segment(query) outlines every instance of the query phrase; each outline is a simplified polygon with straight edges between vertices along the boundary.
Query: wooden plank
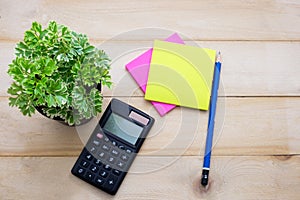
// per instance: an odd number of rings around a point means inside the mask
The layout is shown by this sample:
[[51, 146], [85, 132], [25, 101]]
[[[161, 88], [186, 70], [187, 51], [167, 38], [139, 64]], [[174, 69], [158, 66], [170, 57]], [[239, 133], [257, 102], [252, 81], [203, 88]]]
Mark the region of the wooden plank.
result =
[[133, 40], [137, 40], [152, 39], [162, 35], [165, 31], [163, 29], [172, 30], [183, 33], [192, 39], [209, 40], [299, 40], [300, 30], [300, 18], [299, 13], [300, 3], [296, 0], [274, 1], [267, 0], [257, 1], [237, 1], [233, 0], [213, 2], [209, 1], [175, 1], [170, 0], [164, 1], [144, 1], [134, 0], [101, 2], [94, 0], [87, 3], [79, 0], [75, 0], [70, 3], [67, 0], [43, 1], [32, 0], [28, 1], [13, 1], [6, 0], [0, 2], [1, 13], [0, 34], [2, 40], [20, 40], [23, 36], [23, 32], [31, 26], [32, 21], [36, 20], [45, 25], [49, 20], [54, 20], [67, 25], [76, 31], [85, 33], [94, 39], [108, 39], [119, 34], [139, 28], [158, 27], [149, 34], [150, 30], [136, 31], [133, 36], [124, 34], [120, 39]]
[[[197, 41], [197, 44], [202, 47], [206, 47], [220, 50], [223, 56], [222, 83], [220, 91], [220, 95], [225, 96], [299, 96], [300, 86], [300, 67], [300, 59], [298, 55], [300, 51], [300, 42], [205, 42]], [[104, 95], [109, 96], [142, 96], [143, 94], [129, 74], [125, 69], [125, 65], [148, 48], [152, 46], [152, 41], [146, 42], [124, 42], [109, 41], [102, 43], [95, 43], [100, 48], [106, 50], [113, 60], [112, 68], [111, 72], [114, 84], [112, 90], [104, 89]], [[8, 65], [13, 58], [14, 43], [8, 42], [1, 42], [0, 46], [3, 56], [0, 57], [0, 63], [3, 68], [0, 72], [0, 78], [1, 82], [0, 89], [0, 96], [7, 96], [6, 91], [12, 81], [10, 77], [6, 73]], [[195, 43], [189, 42], [187, 44], [196, 45]]]
[[[223, 61], [221, 77], [221, 88], [219, 92], [221, 96], [299, 96], [300, 86], [300, 68], [295, 66], [300, 66], [300, 59], [298, 55], [300, 51], [300, 42], [204, 42], [199, 41], [195, 42], [186, 42], [190, 45], [197, 45], [201, 47], [216, 49], [221, 51]], [[113, 59], [112, 71], [111, 72], [113, 80], [115, 84], [112, 91], [105, 90], [103, 94], [117, 96], [143, 96], [137, 85], [128, 73], [124, 68], [125, 65], [148, 48], [152, 46], [152, 42], [139, 43], [125, 42], [109, 42], [102, 43], [99, 47], [106, 50]]]
[[[213, 155], [269, 155], [300, 154], [300, 143], [300, 116], [299, 97], [289, 98], [279, 98], [272, 97], [268, 98], [219, 98], [218, 105], [218, 110], [216, 120]], [[96, 118], [88, 124], [75, 128], [67, 127], [37, 114], [31, 118], [25, 117], [15, 108], [8, 107], [8, 99], [2, 97], [0, 100], [0, 122], [1, 126], [0, 133], [0, 155], [5, 156], [45, 156], [78, 155], [91, 132], [97, 122]], [[141, 109], [153, 116], [157, 120], [153, 128], [141, 151], [142, 154], [150, 156], [157, 155], [203, 155], [203, 151], [205, 144], [208, 112], [201, 112], [197, 110], [182, 108], [177, 108], [164, 117], [159, 116], [150, 103], [139, 97], [130, 98], [122, 97], [120, 99]], [[105, 109], [110, 99], [105, 97], [104, 102]]]
[[[170, 166], [151, 172], [132, 173], [141, 162], [139, 156], [135, 161], [132, 169], [125, 179], [120, 189], [114, 198], [122, 200], [133, 199], [202, 199], [266, 199], [284, 199], [295, 200], [299, 199], [300, 194], [299, 190], [300, 184], [300, 156], [286, 157], [279, 156], [273, 157], [266, 156], [252, 157], [235, 157], [228, 156], [224, 157], [213, 157], [210, 183], [207, 189], [199, 186], [201, 173], [202, 158], [194, 157], [182, 157]], [[21, 158], [18, 157], [14, 158], [9, 157], [7, 158], [0, 158], [0, 199], [40, 199], [44, 197], [48, 199], [111, 199], [112, 197], [92, 186], [84, 182], [70, 174], [70, 170], [76, 159], [75, 157]], [[146, 164], [149, 166], [154, 166], [159, 162], [163, 161], [167, 158], [158, 157]]]
[[15, 57], [14, 54], [15, 43], [0, 42], [0, 47], [2, 56], [0, 58], [0, 63], [1, 67], [0, 74], [0, 79], [1, 83], [0, 88], [0, 96], [7, 96], [7, 90], [10, 86], [12, 82], [12, 81], [11, 77], [7, 74], [8, 68], [8, 66], [14, 58]]

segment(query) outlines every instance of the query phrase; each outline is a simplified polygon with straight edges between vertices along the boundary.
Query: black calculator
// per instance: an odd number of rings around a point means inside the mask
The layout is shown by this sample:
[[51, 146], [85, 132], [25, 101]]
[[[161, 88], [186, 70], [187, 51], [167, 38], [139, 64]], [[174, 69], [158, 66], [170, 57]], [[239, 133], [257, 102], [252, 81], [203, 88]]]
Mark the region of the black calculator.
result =
[[104, 191], [112, 195], [116, 194], [131, 165], [151, 128], [154, 122], [154, 119], [142, 111], [127, 104], [117, 99], [112, 99], [81, 153], [71, 171], [74, 175]]

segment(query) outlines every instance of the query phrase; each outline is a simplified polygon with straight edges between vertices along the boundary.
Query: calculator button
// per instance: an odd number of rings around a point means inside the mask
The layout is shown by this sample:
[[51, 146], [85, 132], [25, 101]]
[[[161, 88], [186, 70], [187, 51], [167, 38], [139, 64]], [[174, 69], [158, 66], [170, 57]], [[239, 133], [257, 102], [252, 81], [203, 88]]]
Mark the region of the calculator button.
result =
[[98, 167], [94, 165], [93, 164], [90, 168], [91, 171], [95, 173], [99, 170], [99, 167]]
[[121, 158], [123, 161], [127, 161], [129, 159], [128, 155], [123, 154], [121, 157]]
[[117, 146], [117, 145], [116, 141], [113, 141], [111, 142], [113, 146]]
[[98, 132], [96, 136], [98, 137], [96, 138], [103, 139], [104, 135], [103, 137], [103, 134], [99, 133]]
[[103, 159], [104, 157], [105, 159], [106, 155], [104, 152], [101, 152], [101, 154], [100, 152], [98, 156]]
[[106, 178], [108, 176], [108, 172], [107, 172], [103, 170], [101, 170], [99, 174], [101, 177]]
[[108, 164], [107, 164], [103, 166], [104, 169], [108, 171], [111, 170], [111, 166]]
[[129, 149], [126, 149], [126, 153], [131, 154], [133, 152]]
[[112, 179], [109, 179], [108, 182], [109, 185], [114, 185], [116, 181]]
[[113, 170], [113, 174], [114, 174], [118, 176], [121, 174], [121, 171], [120, 171], [116, 169]]
[[91, 147], [89, 150], [90, 153], [95, 153], [97, 151], [95, 147]]
[[113, 157], [109, 157], [107, 160], [108, 162], [112, 164], [115, 163], [115, 158]]
[[126, 163], [120, 161], [118, 162], [117, 163], [117, 167], [122, 168], [120, 169], [124, 168], [125, 164]]
[[89, 162], [88, 162], [84, 160], [82, 160], [80, 164], [81, 164], [82, 167], [88, 167], [89, 166]]
[[96, 160], [95, 158], [94, 163], [99, 166], [101, 165], [101, 160], [97, 159]]
[[119, 151], [118, 151], [115, 149], [114, 148], [111, 152], [112, 155], [117, 157], [119, 155]]
[[78, 169], [77, 167], [76, 173], [80, 175], [83, 175], [85, 173], [85, 169], [84, 169], [80, 167]]
[[102, 185], [104, 183], [105, 179], [101, 177], [97, 177], [95, 182], [96, 182], [97, 185]]
[[110, 147], [108, 145], [104, 144], [102, 147], [103, 150], [108, 151], [109, 151]]
[[108, 189], [112, 189], [115, 185], [117, 181], [118, 178], [116, 176], [112, 175], [110, 175], [107, 180], [104, 186], [105, 187]]
[[93, 140], [93, 144], [97, 146], [101, 145], [100, 144], [100, 141], [96, 140]]
[[126, 149], [125, 148], [123, 145], [119, 145], [118, 148], [122, 150]]
[[94, 158], [93, 157], [92, 155], [88, 153], [89, 154], [86, 154], [85, 158], [90, 161]]
[[95, 175], [93, 173], [89, 172], [87, 172], [85, 176], [88, 180], [92, 181], [94, 179]]
[[109, 142], [109, 138], [107, 137], [105, 137], [104, 140], [105, 142]]

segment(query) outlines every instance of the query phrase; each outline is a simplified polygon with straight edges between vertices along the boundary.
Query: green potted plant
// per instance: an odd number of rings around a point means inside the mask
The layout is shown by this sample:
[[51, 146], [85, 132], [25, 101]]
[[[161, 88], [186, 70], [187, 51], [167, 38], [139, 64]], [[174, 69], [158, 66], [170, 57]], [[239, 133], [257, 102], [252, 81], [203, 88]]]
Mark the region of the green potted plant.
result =
[[109, 73], [110, 67], [110, 59], [104, 51], [98, 49], [90, 44], [86, 35], [77, 33], [64, 26], [51, 21], [44, 30], [38, 22], [33, 22], [31, 29], [27, 30], [24, 35], [24, 40], [20, 42], [16, 45], [15, 52], [16, 57], [9, 66], [8, 73], [14, 80], [8, 90], [8, 94], [12, 95], [9, 99], [9, 105], [18, 107], [23, 114], [30, 116], [37, 110], [46, 116], [57, 120], [61, 120], [70, 125], [77, 125], [95, 116], [102, 111], [102, 96], [99, 85], [111, 87], [111, 77]]

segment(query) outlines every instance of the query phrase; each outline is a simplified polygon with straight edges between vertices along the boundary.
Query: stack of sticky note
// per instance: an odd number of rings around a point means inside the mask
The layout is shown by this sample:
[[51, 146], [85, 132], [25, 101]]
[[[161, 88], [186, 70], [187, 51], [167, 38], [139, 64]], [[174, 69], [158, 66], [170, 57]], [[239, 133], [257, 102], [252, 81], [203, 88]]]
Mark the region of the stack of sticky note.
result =
[[181, 106], [205, 110], [209, 109], [210, 93], [214, 70], [215, 56], [216, 52], [214, 50], [185, 45], [182, 39], [175, 33], [169, 37], [164, 41], [155, 40], [153, 48], [150, 49], [127, 64], [126, 68], [145, 94], [145, 99], [150, 101], [159, 113], [162, 116], [177, 106]]

